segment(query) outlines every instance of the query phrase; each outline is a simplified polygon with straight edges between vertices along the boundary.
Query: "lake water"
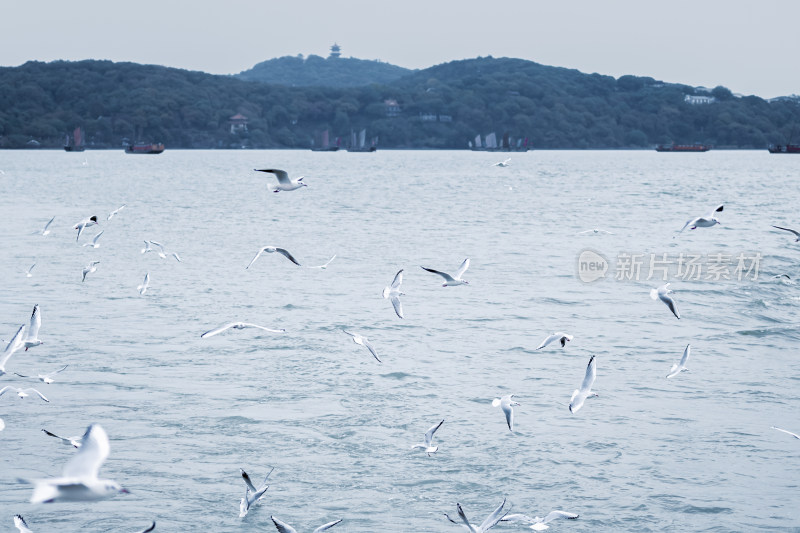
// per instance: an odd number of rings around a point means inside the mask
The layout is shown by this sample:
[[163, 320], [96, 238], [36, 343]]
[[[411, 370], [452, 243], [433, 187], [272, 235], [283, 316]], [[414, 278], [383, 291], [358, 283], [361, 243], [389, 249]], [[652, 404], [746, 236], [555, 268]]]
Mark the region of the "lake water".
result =
[[[800, 529], [800, 441], [769, 426], [800, 432], [800, 288], [800, 243], [770, 225], [800, 227], [800, 158], [753, 151], [660, 154], [653, 151], [536, 151], [512, 154], [509, 168], [491, 166], [506, 155], [463, 151], [384, 151], [354, 154], [301, 151], [167, 151], [157, 156], [131, 156], [120, 150], [67, 153], [56, 151], [0, 151], [2, 231], [0, 337], [8, 339], [40, 303], [43, 345], [14, 354], [6, 368], [23, 374], [69, 366], [50, 386], [6, 374], [0, 385], [27, 383], [41, 389], [51, 403], [7, 393], [0, 400], [5, 429], [0, 434], [0, 524], [9, 531], [13, 514], [21, 513], [34, 531], [137, 531], [156, 519], [158, 531], [271, 531], [271, 513], [303, 532], [340, 517], [339, 532], [442, 532], [463, 530], [443, 517], [459, 503], [478, 524], [506, 497], [514, 511], [534, 516], [559, 508], [581, 514], [578, 520], [551, 524], [552, 531], [736, 531]], [[31, 505], [31, 487], [15, 480], [56, 477], [73, 451], [39, 430], [79, 436], [90, 423], [101, 423], [111, 439], [111, 453], [100, 473], [132, 491], [102, 502]], [[270, 490], [241, 520], [237, 505], [244, 492], [239, 467], [258, 480], [273, 466]], [[664, 275], [649, 268], [651, 259], [666, 260], [681, 320], [648, 296]], [[573, 415], [567, 407], [592, 354], [597, 356], [596, 397]], [[273, 177], [251, 169], [272, 167], [306, 176], [307, 189], [273, 194], [266, 185]], [[582, 282], [577, 258], [587, 249], [608, 262], [605, 279]], [[285, 328], [285, 335], [241, 329], [201, 340], [200, 333], [232, 320]], [[400, 320], [380, 293], [402, 267], [405, 320]], [[337, 255], [326, 270], [297, 267], [278, 254], [265, 254], [247, 271], [246, 265], [264, 244], [285, 247], [304, 265], [320, 265]], [[452, 272], [469, 256], [468, 286], [449, 287], [419, 266]], [[687, 221], [722, 203], [721, 225], [675, 234]], [[98, 249], [75, 245], [74, 223], [93, 214], [102, 220], [80, 238], [86, 243], [102, 228]], [[513, 434], [491, 399], [512, 392], [519, 403]], [[446, 420], [434, 439], [441, 449], [432, 457], [411, 448], [440, 419]], [[567, 346], [533, 350], [553, 330], [575, 335]], [[160, 242], [184, 261], [140, 253], [146, 239]], [[382, 365], [341, 330], [361, 332], [375, 345]], [[687, 372], [664, 378], [689, 342], [693, 346]], [[692, 255], [703, 271], [676, 271]], [[92, 259], [101, 262], [82, 284], [81, 269]], [[152, 282], [144, 297], [135, 289], [148, 271]], [[50, 236], [33, 235], [55, 214]], [[519, 524], [498, 524], [496, 531], [528, 530]], [[128, 206], [109, 222], [105, 216], [124, 203]], [[614, 234], [576, 235], [594, 227]], [[36, 261], [32, 278], [23, 272]]]

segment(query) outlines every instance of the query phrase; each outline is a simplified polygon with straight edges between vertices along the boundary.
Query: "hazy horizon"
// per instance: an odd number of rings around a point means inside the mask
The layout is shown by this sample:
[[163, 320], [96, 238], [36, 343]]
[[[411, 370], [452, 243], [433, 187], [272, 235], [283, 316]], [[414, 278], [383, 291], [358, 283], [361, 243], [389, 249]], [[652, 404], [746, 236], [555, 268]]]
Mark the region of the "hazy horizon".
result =
[[652, 6], [629, 0], [601, 3], [579, 0], [554, 6], [543, 2], [518, 2], [487, 10], [484, 4], [447, 1], [430, 3], [412, 0], [399, 8], [379, 10], [364, 0], [354, 0], [343, 6], [317, 0], [295, 5], [274, 4], [252, 0], [232, 0], [222, 5], [208, 5], [199, 10], [186, 1], [176, 0], [158, 5], [158, 11], [96, 0], [86, 0], [80, 10], [67, 3], [16, 3], [5, 10], [10, 23], [0, 37], [2, 66], [18, 66], [30, 60], [46, 61], [95, 59], [153, 64], [217, 74], [237, 74], [269, 59], [297, 54], [327, 56], [334, 41], [341, 46], [343, 57], [378, 60], [411, 69], [422, 69], [451, 61], [481, 57], [515, 57], [547, 65], [618, 77], [624, 75], [649, 76], [666, 82], [709, 87], [723, 85], [735, 93], [769, 98], [800, 93], [800, 70], [790, 67], [791, 54], [800, 43], [793, 21], [800, 17], [800, 3], [783, 0], [773, 2], [769, 10], [745, 1], [695, 3], [683, 0]]

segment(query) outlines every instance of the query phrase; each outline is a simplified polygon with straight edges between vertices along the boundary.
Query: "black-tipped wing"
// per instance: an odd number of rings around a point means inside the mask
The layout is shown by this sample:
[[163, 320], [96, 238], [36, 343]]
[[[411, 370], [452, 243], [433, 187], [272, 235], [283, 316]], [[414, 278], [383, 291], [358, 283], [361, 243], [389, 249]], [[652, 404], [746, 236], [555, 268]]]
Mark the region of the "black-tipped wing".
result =
[[797, 231], [789, 228], [780, 227], [776, 226], [773, 225], [774, 228], [790, 232], [792, 233], [799, 238], [800, 238], [800, 232]]
[[287, 185], [291, 183], [287, 172], [283, 170], [277, 169], [253, 169], [260, 172], [271, 173], [275, 175], [278, 180], [281, 184]]
[[270, 516], [275, 526], [280, 533], [297, 533], [295, 529], [291, 526], [281, 521], [274, 516]]
[[319, 533], [321, 532], [329, 529], [340, 523], [343, 519], [338, 519], [340, 520], [333, 521], [325, 524], [313, 530], [313, 533]]
[[285, 249], [281, 248], [276, 248], [275, 250], [279, 253], [283, 255], [288, 259], [295, 264], [299, 266], [301, 266], [299, 262]]
[[450, 275], [446, 273], [432, 269], [424, 267], [421, 266], [422, 269], [429, 272], [437, 274], [441, 276], [447, 281], [455, 281], [455, 279]]
[[500, 505], [488, 516], [480, 526], [479, 529], [482, 532], [486, 532], [497, 524], [503, 517], [507, 513], [503, 513], [503, 508], [506, 502], [505, 498]]

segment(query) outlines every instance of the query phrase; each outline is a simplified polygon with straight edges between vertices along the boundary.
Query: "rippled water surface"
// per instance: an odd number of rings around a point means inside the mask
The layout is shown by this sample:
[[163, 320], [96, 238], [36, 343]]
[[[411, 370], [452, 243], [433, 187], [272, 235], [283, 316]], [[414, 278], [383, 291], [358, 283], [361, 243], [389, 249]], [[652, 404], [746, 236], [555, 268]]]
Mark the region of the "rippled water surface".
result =
[[[800, 527], [800, 441], [769, 428], [774, 425], [800, 433], [800, 291], [797, 284], [800, 243], [771, 224], [800, 228], [800, 158], [757, 151], [703, 153], [533, 151], [513, 155], [510, 168], [492, 167], [504, 154], [424, 151], [382, 151], [364, 154], [293, 151], [167, 151], [157, 156], [131, 156], [119, 150], [72, 154], [54, 151], [0, 151], [2, 227], [0, 337], [8, 339], [40, 303], [43, 345], [14, 354], [6, 368], [23, 374], [69, 366], [52, 385], [36, 384], [51, 403], [7, 393], [0, 398], [0, 415], [7, 425], [0, 435], [0, 524], [8, 531], [13, 514], [23, 514], [34, 531], [134, 531], [156, 519], [159, 531], [272, 531], [271, 513], [305, 532], [333, 519], [344, 518], [334, 532], [460, 531], [443, 517], [459, 503], [477, 524], [506, 497], [514, 511], [534, 515], [561, 508], [581, 514], [577, 521], [551, 524], [552, 531], [782, 531]], [[73, 452], [39, 430], [78, 436], [92, 421], [103, 425], [111, 440], [111, 454], [100, 472], [132, 491], [102, 502], [31, 505], [31, 487], [15, 481], [56, 476]], [[648, 295], [661, 279], [648, 279], [650, 254], [675, 260], [682, 254], [733, 256], [729, 280], [670, 276], [681, 319]], [[258, 479], [275, 466], [268, 495], [240, 520], [237, 505], [244, 492], [239, 467]], [[573, 416], [567, 406], [591, 355], [597, 355], [596, 397]], [[308, 188], [274, 194], [266, 187], [271, 177], [251, 169], [268, 167], [305, 175]], [[605, 279], [585, 284], [578, 277], [578, 255], [589, 248], [610, 262]], [[285, 335], [243, 329], [201, 340], [201, 332], [238, 320], [287, 329]], [[405, 319], [400, 320], [380, 293], [402, 267]], [[442, 288], [440, 278], [419, 266], [454, 272], [465, 257], [471, 258], [467, 286]], [[721, 225], [675, 235], [685, 222], [722, 202]], [[93, 214], [102, 220], [80, 239], [85, 242], [103, 228], [98, 249], [76, 245], [72, 224]], [[511, 392], [519, 402], [513, 434], [491, 399]], [[443, 418], [434, 457], [411, 448], [429, 427]], [[278, 254], [265, 254], [248, 270], [244, 270], [261, 245], [284, 246], [305, 266], [297, 267]], [[738, 255], [760, 258], [758, 275], [735, 279]], [[184, 261], [139, 253], [148, 238], [162, 243]], [[360, 331], [376, 345], [382, 365], [341, 331]], [[533, 350], [553, 330], [575, 335], [567, 346]], [[691, 342], [690, 372], [664, 379]], [[625, 253], [644, 259], [639, 278], [624, 270]], [[82, 284], [81, 269], [92, 259], [101, 262]], [[148, 271], [152, 285], [143, 297], [135, 289]], [[32, 234], [55, 215], [50, 236]], [[495, 531], [526, 531], [521, 525], [499, 524]], [[576, 235], [592, 227], [612, 235]], [[0, 385], [26, 382], [8, 373]], [[109, 222], [105, 216], [124, 203], [128, 206]], [[337, 255], [326, 270], [305, 268], [321, 264]], [[36, 261], [32, 278], [23, 272]]]

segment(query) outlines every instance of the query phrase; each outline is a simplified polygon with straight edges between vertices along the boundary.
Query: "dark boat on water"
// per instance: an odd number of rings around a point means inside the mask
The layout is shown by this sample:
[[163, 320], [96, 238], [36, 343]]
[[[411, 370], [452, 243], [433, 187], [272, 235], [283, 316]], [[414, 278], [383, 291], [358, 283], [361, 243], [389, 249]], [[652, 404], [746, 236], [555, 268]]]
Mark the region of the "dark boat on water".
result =
[[769, 152], [774, 154], [787, 153], [793, 153], [797, 154], [800, 153], [800, 145], [792, 144], [787, 144], [785, 145], [771, 145], [767, 148]]
[[125, 147], [125, 153], [132, 154], [159, 154], [163, 152], [165, 148], [164, 143], [136, 143], [134, 144], [127, 144]]
[[82, 152], [86, 149], [83, 140], [82, 130], [80, 127], [76, 127], [71, 136], [67, 134], [65, 142], [64, 150], [68, 152]]
[[330, 144], [329, 139], [329, 134], [328, 130], [322, 131], [319, 141], [319, 145], [312, 145], [311, 150], [317, 152], [334, 152], [339, 150], [339, 146], [340, 140], [338, 137], [336, 140], [336, 145]]
[[711, 145], [696, 143], [691, 145], [678, 145], [674, 144], [668, 145], [659, 145], [655, 147], [656, 151], [661, 152], [705, 152], [711, 150]]

